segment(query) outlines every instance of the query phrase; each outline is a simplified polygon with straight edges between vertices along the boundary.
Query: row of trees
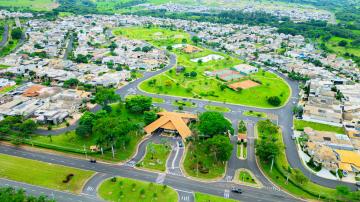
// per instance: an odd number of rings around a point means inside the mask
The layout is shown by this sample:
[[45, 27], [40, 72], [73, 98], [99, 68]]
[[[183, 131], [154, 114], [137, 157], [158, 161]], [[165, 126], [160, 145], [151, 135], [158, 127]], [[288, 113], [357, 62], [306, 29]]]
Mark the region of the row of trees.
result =
[[12, 187], [4, 187], [0, 188], [0, 201], [7, 202], [55, 202], [55, 200], [48, 199], [48, 197], [43, 195], [38, 197], [32, 196], [27, 196], [24, 190], [20, 189], [17, 190]]
[[37, 129], [37, 125], [33, 120], [24, 118], [25, 117], [19, 116], [7, 116], [1, 121], [0, 122], [0, 138], [3, 137], [11, 137], [13, 142], [13, 143], [17, 144], [21, 143], [24, 139], [28, 138], [30, 134], [31, 134]]

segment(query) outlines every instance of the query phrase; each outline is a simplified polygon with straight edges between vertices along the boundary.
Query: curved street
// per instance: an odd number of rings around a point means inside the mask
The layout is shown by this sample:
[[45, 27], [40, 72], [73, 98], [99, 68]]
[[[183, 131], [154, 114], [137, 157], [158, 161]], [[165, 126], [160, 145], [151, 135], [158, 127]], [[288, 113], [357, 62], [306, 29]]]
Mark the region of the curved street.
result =
[[[321, 178], [311, 173], [302, 163], [299, 157], [295, 143], [291, 138], [293, 133], [292, 129], [293, 123], [292, 109], [297, 104], [299, 92], [298, 83], [289, 79], [283, 75], [273, 71], [290, 85], [292, 93], [286, 105], [280, 108], [274, 109], [267, 109], [224, 103], [188, 98], [185, 99], [196, 104], [196, 108], [192, 108], [184, 107], [184, 111], [188, 111], [193, 113], [197, 113], [205, 111], [205, 106], [209, 104], [228, 108], [232, 111], [224, 113], [226, 117], [230, 119], [233, 124], [235, 131], [237, 131], [237, 125], [239, 120], [243, 120], [247, 123], [248, 129], [248, 158], [245, 160], [239, 160], [236, 155], [236, 149], [234, 149], [231, 158], [228, 163], [228, 168], [226, 174], [222, 180], [216, 182], [208, 183], [198, 181], [187, 178], [180, 174], [175, 174], [169, 171], [162, 182], [174, 188], [180, 193], [187, 193], [196, 191], [206, 193], [224, 196], [224, 191], [231, 189], [234, 184], [232, 181], [236, 170], [240, 168], [246, 168], [252, 171], [257, 179], [265, 186], [260, 189], [247, 186], [240, 186], [244, 191], [242, 195], [230, 194], [230, 198], [237, 199], [243, 201], [277, 201], [281, 200], [292, 201], [298, 200], [284, 192], [279, 190], [264, 176], [256, 164], [254, 138], [255, 140], [255, 125], [260, 118], [243, 116], [243, 112], [247, 110], [251, 110], [263, 112], [276, 115], [279, 119], [275, 120], [283, 131], [283, 140], [286, 146], [286, 154], [289, 162], [292, 167], [301, 169], [304, 174], [313, 182], [325, 186], [333, 188], [339, 185], [346, 185], [355, 190], [355, 185], [349, 183]], [[4, 146], [0, 146], [0, 152], [13, 155], [80, 168], [90, 169], [103, 174], [100, 176], [112, 176], [116, 175], [126, 177], [147, 181], [155, 182], [159, 174], [133, 168], [135, 163], [139, 161], [145, 153], [146, 144], [151, 140], [145, 140], [139, 147], [139, 152], [133, 159], [123, 165], [112, 165], [100, 163], [95, 164], [91, 164], [86, 160], [75, 159], [63, 156], [33, 152], [29, 152], [25, 150]], [[142, 82], [175, 66], [177, 62], [175, 54], [170, 54], [169, 63], [166, 67], [160, 70], [151, 72], [145, 72], [143, 77], [124, 86], [116, 91], [123, 99], [128, 95], [135, 94], [140, 94], [164, 99], [165, 103], [156, 103], [155, 105], [170, 111], [178, 110], [178, 107], [173, 105], [173, 101], [178, 100], [182, 98], [167, 95], [151, 94], [139, 90], [138, 85]], [[43, 135], [57, 135], [75, 129], [78, 122], [68, 127], [50, 131], [44, 130], [37, 130], [37, 133]], [[98, 186], [100, 180], [92, 179], [92, 186]], [[236, 146], [236, 136], [231, 138], [232, 143]], [[91, 111], [96, 111], [101, 108], [97, 106]]]
[[8, 40], [9, 34], [9, 26], [6, 24], [4, 27], [4, 32], [2, 34], [2, 40], [0, 42], [0, 48], [4, 47], [6, 44]]

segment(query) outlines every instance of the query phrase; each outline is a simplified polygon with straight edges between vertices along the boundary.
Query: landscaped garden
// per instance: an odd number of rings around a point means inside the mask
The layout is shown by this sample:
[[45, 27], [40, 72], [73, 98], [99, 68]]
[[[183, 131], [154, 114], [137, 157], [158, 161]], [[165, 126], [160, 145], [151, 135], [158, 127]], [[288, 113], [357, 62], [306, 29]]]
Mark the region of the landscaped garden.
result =
[[206, 194], [197, 192], [195, 194], [195, 202], [236, 202], [237, 200], [230, 199], [217, 196], [213, 195]]
[[155, 144], [151, 142], [147, 145], [145, 156], [143, 160], [137, 164], [137, 166], [152, 170], [163, 171], [163, 173], [166, 169], [166, 162], [170, 153], [171, 149], [171, 146], [165, 143], [159, 144]]
[[[296, 168], [291, 168], [287, 160], [285, 150], [285, 146], [282, 140], [282, 137], [277, 126], [268, 120], [263, 121], [259, 121], [257, 125], [258, 135], [259, 133], [259, 139], [256, 143], [256, 154], [259, 158], [259, 163], [261, 168], [270, 179], [279, 186], [292, 194], [305, 199], [322, 199], [328, 201], [356, 201], [360, 200], [360, 194], [355, 192], [350, 192], [349, 187], [339, 186], [335, 189], [327, 188], [312, 182], [304, 175], [300, 169]], [[272, 161], [274, 162], [272, 167]]]
[[59, 190], [72, 192], [76, 193], [80, 193], [82, 188], [85, 183], [95, 172], [77, 169], [59, 165], [37, 161], [3, 154], [0, 154], [0, 177], [5, 178], [11, 180], [18, 181], [30, 184], [49, 188]]
[[251, 176], [250, 172], [244, 169], [240, 169], [242, 170], [238, 170], [237, 176], [237, 180], [241, 182], [252, 184], [256, 184], [256, 182], [252, 175]]
[[108, 201], [113, 201], [132, 202], [136, 201], [149, 202], [159, 201], [174, 202], [178, 202], [178, 196], [177, 192], [173, 189], [165, 185], [161, 185], [142, 181], [135, 180], [127, 178], [122, 178], [118, 177], [116, 178], [112, 178], [105, 181], [99, 186], [98, 192], [101, 198]]
[[339, 127], [330, 125], [313, 122], [307, 121], [302, 120], [294, 119], [294, 126], [295, 130], [303, 131], [305, 127], [309, 127], [315, 130], [319, 131], [336, 132], [334, 133], [344, 134], [345, 132], [344, 128], [343, 127]]
[[267, 116], [267, 114], [263, 112], [251, 111], [244, 111], [243, 114], [245, 116], [257, 117], [262, 118], [266, 118]]
[[[177, 66], [164, 73], [151, 78], [141, 83], [140, 88], [146, 92], [202, 99], [261, 107], [269, 108], [283, 105], [288, 99], [290, 92], [288, 85], [279, 77], [269, 72], [262, 71], [242, 77], [239, 81], [253, 81], [260, 85], [236, 91], [226, 86], [230, 83], [235, 82], [233, 80], [225, 82], [216, 77], [205, 75], [209, 72], [231, 68], [243, 62], [239, 60], [221, 53], [217, 53], [199, 46], [197, 41], [190, 37], [187, 33], [180, 31], [173, 31], [155, 27], [147, 28], [131, 27], [118, 29], [114, 31], [114, 35], [120, 35], [135, 39], [144, 40], [157, 47], [163, 47], [177, 55]], [[224, 59], [204, 61], [198, 58], [203, 58], [210, 55], [215, 55]], [[180, 46], [190, 46], [192, 51], [177, 48]], [[270, 97], [276, 97], [276, 102], [269, 102]], [[184, 67], [180, 69], [176, 67]]]
[[230, 112], [230, 109], [226, 107], [211, 105], [207, 105], [206, 104], [205, 109], [209, 111], [226, 112]]
[[230, 158], [233, 148], [227, 133], [228, 131], [232, 131], [231, 124], [221, 113], [209, 111], [202, 113], [199, 117], [199, 122], [192, 126], [193, 133], [193, 137], [187, 147], [185, 158], [183, 165], [186, 174], [193, 177], [204, 179], [215, 179], [224, 175], [225, 171], [226, 162]]

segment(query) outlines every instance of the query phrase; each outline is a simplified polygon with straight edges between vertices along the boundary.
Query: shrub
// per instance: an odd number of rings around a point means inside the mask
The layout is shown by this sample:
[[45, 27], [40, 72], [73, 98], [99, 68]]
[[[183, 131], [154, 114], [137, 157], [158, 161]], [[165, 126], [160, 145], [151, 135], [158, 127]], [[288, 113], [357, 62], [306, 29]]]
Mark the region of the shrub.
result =
[[117, 180], [117, 178], [116, 177], [112, 177], [111, 180], [111, 182], [116, 182]]
[[281, 101], [279, 97], [277, 96], [272, 96], [268, 98], [267, 101], [270, 105], [275, 106], [279, 106], [281, 103]]
[[68, 174], [66, 177], [66, 179], [61, 182], [65, 183], [68, 183], [74, 176], [74, 174], [70, 173], [72, 174]]

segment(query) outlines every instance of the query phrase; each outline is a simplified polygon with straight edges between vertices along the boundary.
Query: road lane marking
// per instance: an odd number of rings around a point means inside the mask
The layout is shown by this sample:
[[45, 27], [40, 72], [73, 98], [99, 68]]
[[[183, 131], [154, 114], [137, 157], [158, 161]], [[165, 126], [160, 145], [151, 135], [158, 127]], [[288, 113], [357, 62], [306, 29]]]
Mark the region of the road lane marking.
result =
[[230, 191], [226, 189], [224, 191], [224, 198], [229, 198], [230, 196]]
[[166, 174], [162, 173], [161, 174], [160, 173], [156, 179], [156, 183], [161, 184], [165, 181]]

